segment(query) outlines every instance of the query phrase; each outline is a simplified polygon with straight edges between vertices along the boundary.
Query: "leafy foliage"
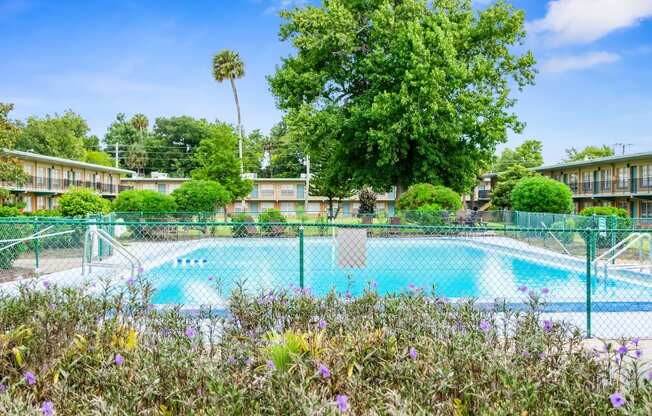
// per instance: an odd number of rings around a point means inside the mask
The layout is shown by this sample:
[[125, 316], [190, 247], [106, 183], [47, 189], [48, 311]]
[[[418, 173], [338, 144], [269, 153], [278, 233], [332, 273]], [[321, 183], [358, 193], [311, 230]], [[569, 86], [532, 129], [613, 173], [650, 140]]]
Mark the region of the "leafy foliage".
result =
[[566, 149], [566, 158], [563, 160], [566, 162], [588, 160], [605, 157], [612, 156], [614, 155], [614, 150], [610, 147], [606, 145], [600, 146], [588, 146], [583, 149], [578, 151], [578, 150], [574, 148]]
[[8, 206], [0, 205], [0, 217], [16, 217], [21, 215], [20, 209], [14, 206]]
[[175, 211], [177, 207], [175, 200], [171, 196], [150, 190], [134, 190], [122, 191], [113, 202], [113, 210], [120, 212], [164, 212]]
[[287, 111], [286, 121], [291, 130], [304, 141], [310, 154], [325, 142], [337, 143], [338, 167], [352, 177], [357, 188], [367, 184], [378, 190], [421, 182], [440, 183], [460, 192], [470, 189], [474, 184], [477, 173], [492, 159], [497, 144], [505, 141], [509, 130], [520, 131], [522, 127], [515, 114], [509, 112], [515, 101], [510, 95], [510, 86], [523, 87], [534, 80], [534, 57], [528, 52], [517, 56], [515, 46], [524, 40], [524, 13], [503, 2], [497, 2], [477, 11], [468, 0], [435, 1], [407, 0], [400, 2], [331, 0], [319, 7], [309, 6], [282, 12], [281, 40], [291, 42], [297, 53], [285, 59], [269, 81], [280, 108]]
[[208, 180], [193, 180], [185, 182], [178, 188], [173, 191], [172, 195], [177, 205], [177, 209], [181, 211], [196, 212], [201, 212], [214, 211], [219, 207], [223, 207], [227, 204], [232, 201], [231, 194], [221, 185], [217, 182]]
[[199, 143], [194, 155], [194, 162], [197, 168], [192, 171], [192, 179], [211, 180], [216, 181], [226, 188], [233, 200], [241, 198], [251, 193], [252, 185], [251, 181], [242, 179], [240, 172], [240, 167], [236, 152], [238, 139], [231, 126], [222, 123], [209, 126], [210, 135]]
[[86, 153], [85, 144], [88, 137], [89, 128], [85, 120], [79, 115], [69, 110], [62, 115], [55, 114], [54, 116], [46, 115], [43, 119], [33, 116], [28, 118], [26, 124], [21, 128], [16, 145], [16, 149], [52, 156], [78, 160], [85, 160]]
[[602, 216], [614, 216], [622, 218], [629, 218], [628, 211], [624, 209], [611, 206], [597, 206], [593, 207], [586, 207], [580, 211], [579, 215], [584, 216], [591, 216], [595, 215]]
[[515, 166], [521, 166], [527, 168], [534, 168], [542, 165], [544, 161], [542, 154], [543, 147], [541, 141], [537, 140], [527, 140], [513, 150], [508, 148], [504, 149], [493, 168], [494, 172], [501, 173]]
[[109, 201], [101, 197], [99, 194], [92, 190], [87, 188], [69, 188], [59, 199], [59, 209], [62, 216], [69, 217], [83, 217], [89, 214], [105, 213], [109, 211], [110, 205]]
[[358, 214], [365, 215], [370, 215], [375, 213], [376, 202], [377, 198], [376, 193], [369, 187], [363, 187], [360, 191], [358, 196], [360, 204], [358, 210]]
[[286, 123], [282, 121], [273, 126], [267, 139], [264, 144], [264, 149], [263, 153], [268, 162], [266, 166], [260, 170], [260, 177], [275, 177], [279, 178], [288, 177], [297, 177], [306, 172], [305, 162], [306, 160], [305, 152], [301, 149], [301, 139], [291, 135]]
[[258, 221], [261, 224], [260, 228], [262, 235], [269, 236], [277, 236], [282, 235], [286, 227], [278, 223], [285, 223], [287, 220], [278, 209], [268, 209], [263, 212], [259, 214]]
[[400, 196], [396, 203], [397, 208], [401, 210], [416, 210], [425, 206], [425, 211], [432, 211], [436, 205], [440, 210], [457, 211], [462, 208], [461, 196], [449, 188], [442, 186], [423, 183], [413, 185], [404, 193]]
[[[51, 401], [58, 416], [94, 414], [153, 414], [180, 415], [203, 414], [236, 415], [261, 414], [338, 414], [338, 395], [347, 396], [348, 414], [415, 414], [469, 415], [576, 414], [591, 409], [592, 414], [646, 414], [652, 404], [652, 388], [647, 371], [635, 357], [636, 341], [621, 340], [630, 351], [621, 356], [617, 344], [603, 344], [596, 353], [583, 347], [581, 333], [563, 321], [545, 325], [537, 295], [522, 312], [477, 308], [472, 302], [444, 303], [433, 294], [422, 292], [382, 297], [372, 290], [350, 300], [333, 294], [321, 300], [302, 293], [273, 292], [250, 297], [237, 288], [231, 294], [228, 314], [188, 314], [176, 309], [150, 309], [151, 288], [137, 283], [132, 286], [96, 292], [55, 287], [43, 291], [24, 285], [16, 296], [0, 296], [0, 325], [3, 329], [0, 371], [6, 391], [0, 394], [0, 413], [8, 416], [38, 414], [44, 401]], [[614, 409], [608, 398], [618, 390], [626, 398], [623, 408]], [[37, 383], [27, 386], [25, 372], [32, 372]]]
[[110, 155], [105, 152], [101, 151], [92, 151], [86, 151], [86, 157], [85, 161], [89, 163], [105, 166], [114, 166], [114, 162]]
[[516, 164], [509, 167], [505, 171], [498, 174], [496, 184], [491, 193], [491, 203], [493, 207], [500, 209], [510, 209], [512, 206], [512, 201], [511, 197], [513, 189], [521, 179], [538, 175], [539, 174], [521, 165]]
[[566, 184], [557, 181], [553, 179], [541, 176], [536, 176], [522, 179], [517, 183], [512, 192], [511, 197], [513, 209], [517, 211], [553, 213], [569, 213], [573, 210], [572, 192]]

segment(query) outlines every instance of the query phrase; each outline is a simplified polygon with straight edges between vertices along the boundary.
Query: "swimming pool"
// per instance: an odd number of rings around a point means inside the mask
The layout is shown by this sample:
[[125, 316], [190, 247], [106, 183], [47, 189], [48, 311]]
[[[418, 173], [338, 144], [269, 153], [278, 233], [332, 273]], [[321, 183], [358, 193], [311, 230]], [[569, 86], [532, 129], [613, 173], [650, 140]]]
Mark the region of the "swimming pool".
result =
[[[322, 296], [332, 290], [356, 296], [372, 284], [381, 295], [423, 288], [429, 290], [434, 286], [437, 295], [451, 299], [476, 298], [484, 302], [492, 302], [496, 299], [504, 299], [509, 302], [523, 302], [523, 294], [518, 291], [520, 287], [527, 286], [529, 290], [549, 289], [554, 302], [583, 305], [586, 299], [586, 284], [585, 265], [581, 260], [490, 245], [463, 239], [369, 239], [362, 257], [358, 258], [356, 267], [342, 267], [341, 262], [342, 253], [331, 238], [306, 238], [304, 245], [304, 284], [315, 296]], [[293, 289], [299, 286], [299, 255], [298, 242], [293, 239], [227, 239], [220, 241], [204, 242], [202, 246], [170, 253], [164, 260], [144, 273], [144, 277], [155, 287], [154, 304], [178, 304], [186, 306], [211, 305], [222, 305], [229, 293], [237, 284], [254, 293], [276, 289]], [[611, 278], [605, 280], [592, 279], [591, 290], [593, 302], [652, 302], [652, 286]]]

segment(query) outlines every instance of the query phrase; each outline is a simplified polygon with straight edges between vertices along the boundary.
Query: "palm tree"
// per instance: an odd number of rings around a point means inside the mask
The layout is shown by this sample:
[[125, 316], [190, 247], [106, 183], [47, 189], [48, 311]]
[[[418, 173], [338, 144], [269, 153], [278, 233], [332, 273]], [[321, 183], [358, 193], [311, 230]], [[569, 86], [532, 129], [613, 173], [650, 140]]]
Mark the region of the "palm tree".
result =
[[235, 81], [235, 79], [244, 77], [244, 65], [237, 52], [228, 50], [223, 50], [213, 56], [213, 75], [215, 80], [220, 83], [228, 79], [231, 85], [234, 97], [237, 113], [237, 126], [239, 138], [238, 144], [239, 148], [240, 168], [242, 174], [244, 172], [243, 161], [243, 134], [241, 120], [241, 115], [239, 101]]
[[130, 121], [133, 126], [141, 133], [148, 128], [148, 119], [144, 114], [138, 113], [133, 116]]

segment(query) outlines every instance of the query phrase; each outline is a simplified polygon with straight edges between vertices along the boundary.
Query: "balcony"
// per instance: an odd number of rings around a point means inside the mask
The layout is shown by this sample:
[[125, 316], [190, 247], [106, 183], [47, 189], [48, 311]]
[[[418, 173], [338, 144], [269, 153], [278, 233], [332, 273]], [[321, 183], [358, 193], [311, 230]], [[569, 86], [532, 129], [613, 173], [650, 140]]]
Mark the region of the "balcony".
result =
[[627, 196], [635, 194], [652, 194], [652, 177], [645, 177], [632, 179], [628, 178], [619, 178], [612, 180], [584, 182], [576, 182], [567, 184], [575, 196], [591, 196], [596, 195], [607, 196]]
[[50, 193], [62, 193], [72, 187], [78, 187], [94, 189], [101, 194], [106, 195], [117, 195], [117, 193], [126, 190], [133, 189], [133, 186], [111, 184], [98, 182], [76, 180], [66, 179], [50, 178], [35, 176], [30, 176], [24, 184], [20, 185], [14, 182], [1, 182], [0, 186], [12, 190], [16, 190], [37, 192]]

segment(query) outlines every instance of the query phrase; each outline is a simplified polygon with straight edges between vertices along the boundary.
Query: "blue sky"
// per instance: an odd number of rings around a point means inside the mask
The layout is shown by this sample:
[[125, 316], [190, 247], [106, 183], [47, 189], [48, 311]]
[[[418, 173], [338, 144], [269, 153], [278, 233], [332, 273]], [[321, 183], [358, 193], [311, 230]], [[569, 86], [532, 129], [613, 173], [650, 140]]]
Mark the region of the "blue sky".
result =
[[[246, 64], [246, 77], [238, 83], [246, 130], [258, 128], [266, 131], [283, 116], [276, 108], [265, 79], [291, 48], [278, 40], [278, 9], [299, 4], [304, 0], [220, 0], [191, 2], [0, 0], [0, 100], [16, 103], [15, 118], [73, 110], [87, 119], [93, 132], [102, 137], [117, 112], [146, 114], [150, 118], [183, 114], [233, 122], [235, 117], [229, 85], [218, 85], [212, 80], [210, 66], [212, 54], [224, 48], [238, 50]], [[528, 137], [544, 141], [544, 157], [548, 163], [560, 161], [567, 147], [594, 144], [628, 143], [627, 152], [652, 150], [652, 0], [512, 0], [513, 5], [526, 10], [529, 35], [526, 46], [535, 52], [540, 72], [535, 85], [518, 94], [519, 102], [515, 110], [528, 125], [522, 135], [511, 135], [508, 145], [512, 147]], [[491, 0], [476, 0], [477, 7], [484, 7]]]

